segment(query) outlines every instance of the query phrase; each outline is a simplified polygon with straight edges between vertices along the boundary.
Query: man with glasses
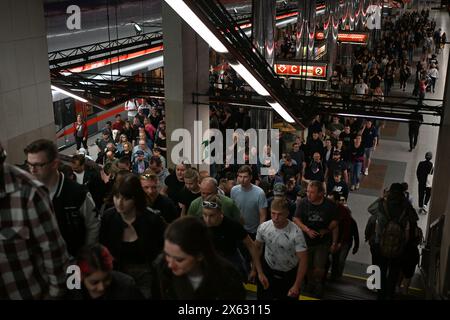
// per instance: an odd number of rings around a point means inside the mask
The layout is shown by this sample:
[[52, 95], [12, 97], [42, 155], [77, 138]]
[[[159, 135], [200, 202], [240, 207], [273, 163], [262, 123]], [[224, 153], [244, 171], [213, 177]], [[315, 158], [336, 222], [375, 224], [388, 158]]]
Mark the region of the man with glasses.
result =
[[14, 166], [5, 163], [6, 153], [0, 143], [0, 258], [0, 299], [33, 299], [56, 298], [63, 295], [66, 283], [66, 276], [65, 269], [68, 262], [68, 256], [65, 243], [61, 236], [50, 200], [43, 184], [24, 171]]
[[202, 180], [200, 187], [200, 192], [201, 196], [195, 199], [190, 205], [187, 214], [198, 217], [202, 217], [202, 202], [208, 198], [209, 196], [216, 195], [220, 198], [222, 209], [223, 214], [234, 221], [241, 222], [240, 213], [239, 209], [231, 198], [223, 195], [218, 195], [218, 185], [216, 179], [211, 177], [207, 177]]
[[247, 273], [244, 265], [244, 261], [242, 256], [238, 249], [238, 244], [243, 244], [251, 254], [253, 264], [252, 271], [248, 278], [252, 278], [256, 275], [254, 271], [257, 271], [259, 280], [263, 283], [265, 288], [267, 288], [267, 279], [264, 275], [258, 253], [254, 243], [241, 224], [223, 215], [221, 200], [220, 195], [214, 194], [207, 197], [202, 202], [202, 214], [204, 222], [208, 227], [212, 236], [214, 246], [218, 253], [231, 262], [242, 275], [245, 282], [247, 279]]
[[82, 246], [97, 243], [100, 224], [97, 215], [96, 207], [91, 195], [85, 187], [69, 179], [65, 178], [64, 174], [58, 170], [60, 162], [56, 145], [50, 140], [41, 139], [33, 142], [27, 146], [24, 150], [26, 157], [26, 163], [32, 175], [46, 186], [54, 206], [55, 214], [62, 236], [66, 242], [69, 254], [73, 256], [77, 255], [78, 251]]

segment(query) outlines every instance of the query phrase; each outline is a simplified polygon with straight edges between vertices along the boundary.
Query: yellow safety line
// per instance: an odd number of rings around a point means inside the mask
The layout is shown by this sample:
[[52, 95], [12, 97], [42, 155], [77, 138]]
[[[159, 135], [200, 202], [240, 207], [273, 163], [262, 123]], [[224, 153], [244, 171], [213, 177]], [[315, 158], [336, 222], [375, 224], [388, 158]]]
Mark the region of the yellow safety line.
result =
[[[353, 278], [358, 280], [367, 281], [367, 278], [362, 277], [348, 274], [344, 274], [342, 275], [349, 278]], [[413, 290], [419, 292], [423, 292], [423, 289], [411, 287], [408, 289]]]
[[[257, 286], [253, 284], [249, 283], [244, 283], [244, 286], [246, 290], [251, 292], [256, 293], [257, 291]], [[307, 296], [301, 295], [299, 296], [299, 300], [306, 301], [316, 301], [321, 299], [319, 299]]]

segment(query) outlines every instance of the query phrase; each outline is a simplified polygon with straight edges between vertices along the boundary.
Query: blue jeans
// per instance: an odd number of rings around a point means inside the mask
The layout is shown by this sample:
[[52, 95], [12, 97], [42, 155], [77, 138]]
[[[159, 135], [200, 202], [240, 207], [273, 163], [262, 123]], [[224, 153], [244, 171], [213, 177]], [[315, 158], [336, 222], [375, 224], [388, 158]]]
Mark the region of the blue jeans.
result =
[[356, 162], [352, 164], [351, 182], [352, 185], [357, 185], [355, 184], [359, 183], [359, 176], [362, 169], [362, 162]]

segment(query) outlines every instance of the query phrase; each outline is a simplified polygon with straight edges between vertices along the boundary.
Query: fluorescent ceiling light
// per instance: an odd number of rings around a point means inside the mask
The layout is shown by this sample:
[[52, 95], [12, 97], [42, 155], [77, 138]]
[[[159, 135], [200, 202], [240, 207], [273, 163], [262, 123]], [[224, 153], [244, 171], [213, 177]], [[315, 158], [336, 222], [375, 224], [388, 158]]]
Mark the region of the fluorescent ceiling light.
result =
[[294, 123], [295, 121], [287, 111], [277, 102], [268, 102], [268, 103], [282, 118], [286, 121], [290, 123]]
[[51, 89], [52, 89], [59, 92], [64, 94], [75, 99], [85, 103], [87, 103], [89, 102], [85, 99], [76, 95], [72, 94], [72, 93], [62, 89], [53, 85], [51, 85]]
[[142, 31], [142, 27], [138, 24], [139, 23], [133, 22], [133, 24], [135, 31], [137, 35], [141, 34], [143, 30]]
[[188, 24], [217, 52], [224, 53], [228, 53], [228, 51], [222, 43], [208, 28], [187, 5], [183, 1], [179, 0], [164, 0], [168, 5], [172, 7], [173, 10], [177, 12], [180, 17]]
[[238, 62], [237, 64], [231, 64], [232, 68], [253, 88], [257, 93], [263, 96], [270, 96], [269, 92], [265, 89], [262, 85], [242, 64]]

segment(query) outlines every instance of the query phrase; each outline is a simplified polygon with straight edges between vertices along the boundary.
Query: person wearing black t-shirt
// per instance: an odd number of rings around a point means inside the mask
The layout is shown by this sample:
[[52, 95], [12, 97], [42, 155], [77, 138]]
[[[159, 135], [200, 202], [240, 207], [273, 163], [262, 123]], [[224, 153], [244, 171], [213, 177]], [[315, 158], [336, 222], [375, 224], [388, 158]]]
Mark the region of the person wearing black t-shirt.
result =
[[175, 172], [171, 174], [165, 179], [165, 183], [166, 187], [164, 189], [162, 193], [167, 195], [176, 205], [177, 208], [179, 208], [178, 204], [180, 201], [179, 197], [182, 189], [184, 188], [184, 175], [187, 168], [185, 164], [177, 164], [175, 170]]
[[327, 194], [329, 195], [333, 193], [334, 192], [336, 192], [347, 200], [348, 198], [349, 191], [347, 183], [345, 183], [342, 179], [342, 175], [341, 171], [334, 171], [333, 178], [333, 179], [328, 181], [327, 188]]
[[327, 168], [325, 174], [325, 181], [328, 183], [332, 181], [333, 180], [333, 176], [335, 171], [340, 171], [342, 174], [346, 183], [348, 183], [348, 177], [347, 170], [345, 162], [341, 159], [341, 155], [339, 151], [335, 150], [333, 153], [333, 157], [329, 160], [327, 164]]
[[318, 152], [323, 159], [324, 151], [324, 146], [322, 140], [320, 140], [320, 136], [318, 132], [313, 132], [312, 135], [312, 139], [309, 140], [306, 145], [307, 150], [306, 159], [306, 163], [309, 163], [312, 159], [313, 153]]
[[202, 211], [203, 219], [210, 231], [215, 249], [221, 255], [233, 264], [242, 275], [244, 281], [247, 280], [248, 270], [246, 270], [243, 258], [238, 249], [240, 243], [243, 243], [251, 255], [253, 264], [252, 276], [254, 276], [254, 271], [257, 271], [259, 279], [263, 284], [266, 280], [263, 273], [260, 259], [254, 243], [242, 225], [238, 222], [229, 218], [223, 214], [220, 195], [209, 195], [202, 203]]
[[197, 170], [191, 168], [186, 171], [184, 177], [185, 187], [181, 190], [179, 198], [179, 204], [181, 208], [181, 217], [186, 215], [190, 205], [195, 199], [201, 196], [199, 182], [199, 174]]
[[290, 154], [287, 154], [285, 158], [285, 162], [281, 165], [280, 171], [279, 169], [280, 174], [283, 178], [285, 183], [287, 183], [287, 181], [286, 177], [295, 177], [296, 181], [300, 182], [301, 177], [297, 164], [294, 165]]
[[344, 127], [344, 131], [340, 133], [339, 138], [339, 140], [342, 140], [345, 147], [348, 148], [350, 147], [353, 139], [353, 135], [351, 132], [350, 124], [347, 123]]
[[179, 217], [179, 213], [174, 203], [166, 196], [159, 193], [160, 187], [159, 178], [154, 174], [145, 174], [140, 176], [140, 180], [142, 188], [146, 194], [148, 199], [148, 209], [153, 213], [160, 216], [168, 223], [170, 223], [174, 220]]
[[302, 180], [304, 184], [305, 183], [307, 184], [313, 181], [319, 181], [323, 183], [324, 183], [325, 179], [325, 171], [324, 167], [322, 163], [320, 154], [317, 152], [313, 154], [313, 159], [310, 164], [306, 167], [305, 172], [305, 174]]
[[323, 289], [323, 281], [325, 273], [325, 268], [328, 258], [329, 252], [335, 252], [338, 238], [338, 226], [336, 205], [331, 201], [325, 198], [325, 190], [322, 183], [318, 181], [313, 181], [308, 184], [307, 191], [307, 197], [298, 203], [296, 213], [293, 220], [299, 227], [303, 231], [308, 248], [308, 260], [309, 264], [308, 271], [308, 291], [321, 296]]

